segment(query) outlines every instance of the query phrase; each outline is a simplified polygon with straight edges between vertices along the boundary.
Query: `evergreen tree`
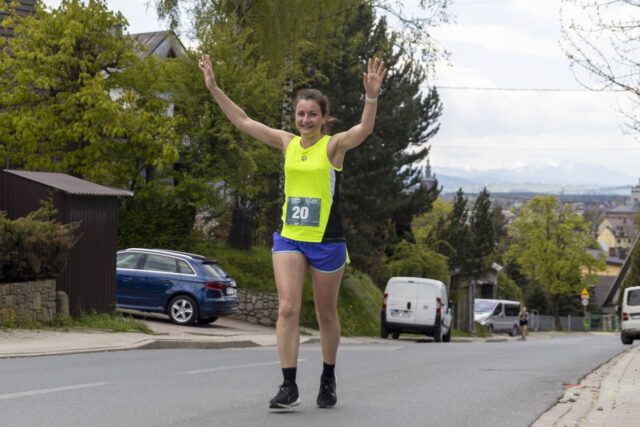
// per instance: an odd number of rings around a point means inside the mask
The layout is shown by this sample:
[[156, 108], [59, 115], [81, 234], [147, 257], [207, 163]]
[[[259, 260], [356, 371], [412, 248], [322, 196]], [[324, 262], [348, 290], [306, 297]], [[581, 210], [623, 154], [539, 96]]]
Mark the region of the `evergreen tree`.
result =
[[344, 131], [360, 121], [364, 96], [362, 88], [362, 71], [368, 57], [384, 58], [386, 66], [390, 69], [380, 96], [374, 133], [358, 148], [348, 153], [345, 159], [341, 195], [341, 203], [352, 261], [379, 281], [379, 260], [390, 245], [403, 239], [414, 241], [410, 226], [414, 216], [430, 210], [438, 192], [437, 187], [427, 188], [420, 185], [421, 171], [417, 164], [425, 159], [428, 153], [425, 143], [438, 131], [438, 120], [442, 108], [436, 90], [422, 96], [420, 86], [424, 78], [424, 72], [419, 65], [407, 57], [397, 36], [388, 30], [385, 19], [376, 20], [372, 6], [362, 5], [352, 21], [345, 27], [343, 36], [335, 38], [331, 49], [341, 54], [334, 62], [319, 61], [310, 55], [304, 58], [307, 69], [318, 69], [318, 79], [307, 82], [328, 94], [332, 104], [332, 109], [338, 120], [333, 126], [332, 133]]
[[467, 206], [468, 200], [464, 195], [464, 191], [460, 188], [454, 197], [452, 210], [444, 220], [439, 221], [437, 229], [437, 251], [448, 257], [448, 263], [451, 274], [460, 275], [468, 278], [471, 271], [467, 261], [469, 257], [470, 250], [473, 244], [473, 239], [468, 222], [469, 216], [469, 212]]
[[490, 195], [486, 186], [475, 200], [470, 220], [470, 228], [471, 238], [473, 242], [469, 249], [468, 268], [469, 273], [472, 278], [478, 278], [484, 275], [488, 272], [490, 266], [495, 260], [496, 237], [492, 215]]

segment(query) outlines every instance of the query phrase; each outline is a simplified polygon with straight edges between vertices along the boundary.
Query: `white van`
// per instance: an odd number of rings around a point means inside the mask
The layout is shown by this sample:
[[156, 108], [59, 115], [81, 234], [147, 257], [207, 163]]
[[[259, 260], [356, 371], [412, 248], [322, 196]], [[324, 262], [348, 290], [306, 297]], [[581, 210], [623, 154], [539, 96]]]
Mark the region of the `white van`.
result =
[[384, 293], [384, 299], [381, 312], [381, 338], [387, 338], [390, 334], [396, 340], [402, 332], [424, 334], [433, 338], [437, 342], [449, 342], [451, 338], [452, 312], [448, 298], [446, 286], [443, 282], [431, 279], [414, 277], [392, 277], [387, 283]]
[[479, 323], [493, 332], [506, 332], [513, 336], [517, 335], [519, 331], [519, 322], [520, 302], [508, 300], [486, 299], [474, 299], [474, 321]]
[[634, 339], [640, 339], [640, 286], [636, 286], [634, 287], [629, 287], [624, 290], [622, 306], [621, 337], [622, 344], [632, 344]]

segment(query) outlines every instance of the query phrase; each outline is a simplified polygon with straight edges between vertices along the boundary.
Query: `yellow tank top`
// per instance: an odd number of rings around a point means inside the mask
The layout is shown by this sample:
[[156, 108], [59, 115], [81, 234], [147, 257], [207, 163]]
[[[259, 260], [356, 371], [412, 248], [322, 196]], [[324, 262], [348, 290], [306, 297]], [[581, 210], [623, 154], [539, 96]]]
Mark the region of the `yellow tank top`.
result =
[[342, 169], [335, 168], [330, 162], [328, 157], [327, 146], [330, 139], [330, 135], [325, 135], [313, 145], [306, 149], [301, 146], [301, 139], [298, 135], [290, 141], [285, 151], [284, 172], [285, 179], [284, 186], [285, 200], [282, 212], [282, 227], [280, 233], [284, 237], [294, 240], [308, 242], [320, 242], [343, 241], [344, 237], [341, 224], [338, 201], [340, 173]]

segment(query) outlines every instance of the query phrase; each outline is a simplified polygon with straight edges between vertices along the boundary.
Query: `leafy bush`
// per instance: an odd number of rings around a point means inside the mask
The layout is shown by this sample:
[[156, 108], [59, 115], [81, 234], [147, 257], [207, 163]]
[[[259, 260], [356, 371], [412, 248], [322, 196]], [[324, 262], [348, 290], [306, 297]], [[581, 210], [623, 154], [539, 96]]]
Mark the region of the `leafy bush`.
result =
[[446, 283], [448, 280], [448, 273], [447, 258], [443, 255], [434, 251], [423, 245], [411, 243], [403, 240], [395, 246], [392, 256], [387, 260], [385, 265], [388, 277], [398, 276], [421, 277], [439, 280]]
[[[379, 332], [380, 307], [382, 302], [382, 292], [376, 287], [368, 276], [352, 267], [348, 267], [342, 282], [338, 304], [338, 312], [341, 322], [341, 332], [343, 336], [376, 336]], [[274, 277], [270, 249], [266, 247], [255, 246], [250, 250], [246, 251], [234, 249], [224, 246], [217, 246], [210, 244], [201, 244], [193, 246], [192, 251], [218, 260], [222, 268], [235, 278], [240, 288], [273, 293], [277, 293]], [[316, 329], [318, 328], [315, 312], [312, 286], [310, 275], [307, 275], [303, 289], [301, 315], [300, 322], [301, 326]]]
[[48, 204], [24, 217], [12, 221], [7, 218], [5, 213], [0, 212], [0, 267], [0, 282], [24, 281], [51, 278], [56, 277], [66, 266], [69, 252], [78, 239], [74, 234], [78, 224], [60, 224], [52, 219], [56, 212], [51, 203]]
[[164, 248], [170, 248], [178, 250], [188, 250], [192, 242], [192, 232], [195, 215], [195, 207], [179, 199], [177, 195], [167, 191], [163, 192], [156, 189], [152, 189], [145, 192], [139, 192], [132, 198], [122, 198], [119, 211], [118, 226], [118, 241], [119, 249], [131, 247]]

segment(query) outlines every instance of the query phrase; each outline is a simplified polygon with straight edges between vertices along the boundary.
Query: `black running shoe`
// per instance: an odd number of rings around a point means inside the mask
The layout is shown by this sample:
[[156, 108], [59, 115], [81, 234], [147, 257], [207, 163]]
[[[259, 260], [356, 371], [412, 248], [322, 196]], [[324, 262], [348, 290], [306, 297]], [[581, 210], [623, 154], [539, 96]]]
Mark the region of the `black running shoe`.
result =
[[279, 409], [288, 409], [301, 403], [301, 400], [299, 396], [298, 389], [296, 384], [283, 383], [280, 387], [278, 392], [276, 396], [270, 400], [270, 408]]
[[336, 382], [335, 378], [329, 378], [321, 377], [321, 380], [319, 392], [317, 399], [317, 406], [321, 408], [326, 408], [335, 406], [337, 402], [336, 389]]

